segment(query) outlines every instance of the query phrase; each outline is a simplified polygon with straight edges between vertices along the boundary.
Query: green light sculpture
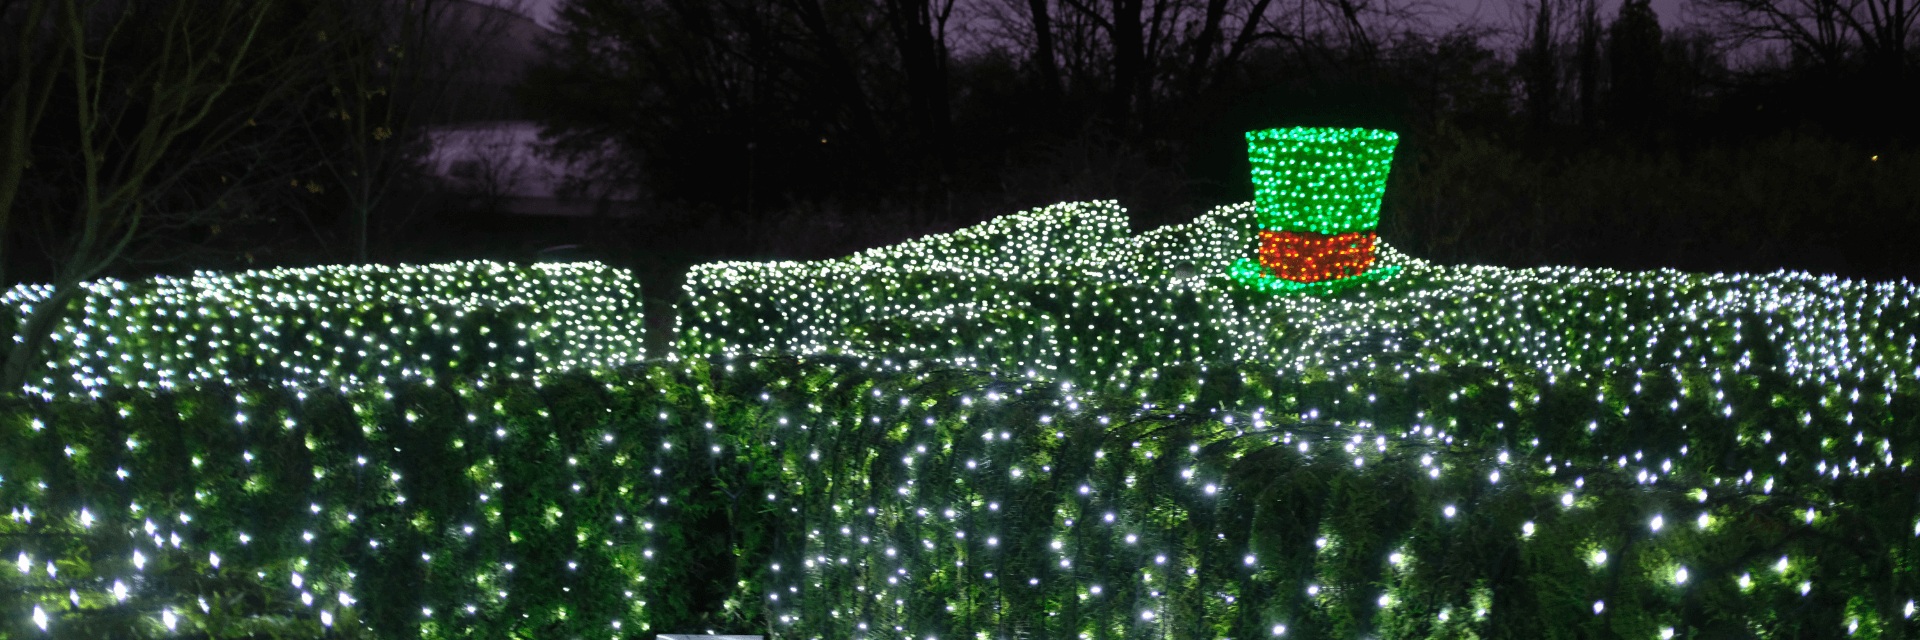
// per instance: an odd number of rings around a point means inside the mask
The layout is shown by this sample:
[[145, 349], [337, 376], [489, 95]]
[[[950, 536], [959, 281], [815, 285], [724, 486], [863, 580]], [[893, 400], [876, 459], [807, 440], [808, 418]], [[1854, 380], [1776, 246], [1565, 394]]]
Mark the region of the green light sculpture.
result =
[[1380, 204], [1398, 137], [1395, 132], [1353, 128], [1286, 128], [1247, 132], [1259, 236], [1256, 257], [1237, 259], [1228, 272], [1237, 281], [1262, 291], [1281, 293], [1328, 293], [1363, 282], [1383, 279], [1398, 271], [1398, 267], [1376, 267], [1375, 246]]

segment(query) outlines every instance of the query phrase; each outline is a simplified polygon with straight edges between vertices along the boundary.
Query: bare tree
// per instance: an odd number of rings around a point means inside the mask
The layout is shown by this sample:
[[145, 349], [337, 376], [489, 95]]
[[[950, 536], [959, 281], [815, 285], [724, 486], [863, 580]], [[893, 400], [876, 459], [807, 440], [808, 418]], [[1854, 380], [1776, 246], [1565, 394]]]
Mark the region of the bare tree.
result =
[[[0, 388], [12, 393], [35, 373], [49, 333], [81, 291], [80, 283], [105, 273], [158, 233], [231, 219], [236, 204], [217, 194], [240, 194], [259, 185], [263, 174], [223, 176], [213, 198], [197, 200], [206, 206], [179, 209], [160, 206], [179, 186], [205, 182], [203, 173], [213, 166], [233, 166], [237, 156], [250, 155], [257, 161], [237, 163], [266, 172], [271, 143], [247, 136], [255, 121], [298, 94], [319, 49], [298, 38], [305, 15], [297, 4], [260, 0], [179, 0], [172, 2], [126, 2], [114, 0], [28, 0], [19, 15], [4, 106], [8, 153], [0, 159], [0, 238], [27, 233], [42, 240], [51, 260], [51, 295], [34, 303], [0, 371]], [[43, 202], [19, 212], [21, 184], [28, 178], [70, 183], [65, 205]], [[0, 263], [11, 261], [16, 248], [8, 247]], [[70, 162], [46, 161], [63, 153]]]
[[506, 7], [492, 7], [462, 0], [317, 0], [315, 6], [325, 22], [323, 33], [335, 46], [322, 75], [328, 93], [326, 114], [307, 120], [306, 134], [315, 145], [338, 145], [322, 168], [325, 182], [341, 189], [346, 203], [352, 260], [367, 262], [373, 237], [397, 232], [419, 212], [420, 200], [395, 201], [405, 188], [422, 186], [422, 159], [432, 145], [425, 128], [441, 119], [456, 100], [475, 98], [460, 91], [473, 85], [516, 85], [523, 70], [499, 58], [497, 46], [528, 34], [508, 34], [517, 21], [518, 1]]
[[951, 135], [951, 109], [949, 103], [947, 25], [953, 13], [954, 0], [886, 0], [885, 10], [906, 79], [913, 125], [938, 162], [943, 185], [954, 164]]
[[[1253, 0], [1249, 3], [1233, 3], [1228, 0], [1207, 0], [1196, 36], [1185, 43], [1188, 56], [1186, 73], [1188, 95], [1194, 96], [1222, 79], [1224, 71], [1234, 66], [1259, 34], [1257, 30], [1272, 0]], [[1230, 26], [1228, 20], [1236, 17], [1239, 23], [1235, 36], [1230, 40], [1226, 39], [1225, 32]], [[1231, 11], [1239, 4], [1244, 13], [1235, 17]]]
[[435, 143], [436, 149], [457, 144], [469, 154], [450, 160], [447, 172], [455, 192], [471, 197], [481, 211], [498, 212], [504, 209], [508, 199], [534, 177], [534, 167], [529, 167], [526, 158], [518, 154], [520, 142], [511, 131], [496, 125], [470, 128], [454, 132], [442, 132]]
[[1520, 79], [1525, 89], [1525, 109], [1530, 125], [1535, 132], [1545, 132], [1552, 123], [1554, 114], [1559, 105], [1560, 71], [1556, 54], [1557, 36], [1556, 31], [1555, 4], [1560, 0], [1536, 0], [1532, 5], [1531, 25], [1528, 32], [1528, 42], [1515, 58], [1521, 74]]
[[[780, 197], [825, 197], [823, 185], [836, 185], [833, 192], [888, 192], [886, 197], [922, 198], [942, 189], [934, 181], [951, 145], [947, 34], [954, 5], [944, 0], [872, 0], [826, 4], [818, 0], [647, 0], [643, 1], [573, 0], [559, 10], [562, 33], [551, 43], [549, 65], [534, 73], [522, 95], [542, 116], [542, 140], [551, 157], [583, 161], [580, 176], [604, 183], [652, 181], [646, 190], [666, 200], [719, 197], [762, 210], [768, 192]], [[604, 154], [610, 142], [618, 154]]]
[[1658, 122], [1663, 101], [1661, 76], [1663, 72], [1662, 30], [1648, 0], [1627, 0], [1621, 4], [1618, 17], [1611, 26], [1609, 49], [1610, 59], [1610, 123], [1622, 131], [1639, 135]]
[[1178, 0], [1111, 0], [1103, 6], [1093, 0], [1063, 0], [1065, 5], [1098, 29], [1108, 52], [1105, 110], [1116, 131], [1130, 131], [1140, 126], [1145, 112], [1151, 110], [1163, 54], [1173, 48], [1188, 3]]
[[1422, 0], [1395, 2], [1388, 0], [1300, 0], [1292, 4], [1262, 0], [1003, 0], [982, 12], [984, 19], [997, 25], [1001, 43], [1027, 52], [1043, 87], [1053, 69], [1061, 69], [1062, 83], [1070, 87], [1099, 87], [1105, 114], [1117, 124], [1141, 126], [1162, 103], [1194, 98], [1240, 73], [1249, 53], [1261, 47], [1281, 46], [1294, 58], [1312, 60], [1311, 65], [1337, 68], [1338, 73], [1379, 69], [1395, 35], [1426, 27], [1424, 15], [1436, 6]]
[[1600, 89], [1600, 45], [1603, 33], [1595, 0], [1581, 0], [1576, 25], [1577, 51], [1576, 55], [1578, 122], [1582, 128], [1590, 133], [1597, 125], [1598, 97]]
[[1034, 40], [1030, 58], [1037, 74], [1042, 96], [1056, 106], [1062, 90], [1060, 73], [1056, 49], [1052, 13], [1048, 0], [1027, 0]]
[[1920, 18], [1920, 4], [1909, 0], [1694, 0], [1737, 44], [1767, 43], [1781, 45], [1827, 69], [1837, 69], [1846, 63], [1851, 54], [1858, 52], [1869, 66], [1884, 71], [1901, 69], [1911, 64], [1908, 60], [1914, 37], [1916, 20]]

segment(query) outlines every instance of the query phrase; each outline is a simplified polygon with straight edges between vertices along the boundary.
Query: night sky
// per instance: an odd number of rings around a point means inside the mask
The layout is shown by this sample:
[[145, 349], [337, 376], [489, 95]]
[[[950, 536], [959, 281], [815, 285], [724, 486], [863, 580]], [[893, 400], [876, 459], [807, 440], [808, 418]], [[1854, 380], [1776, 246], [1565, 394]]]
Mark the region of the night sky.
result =
[[[1430, 19], [1434, 25], [1442, 30], [1456, 24], [1475, 22], [1498, 27], [1517, 27], [1522, 0], [1425, 0], [1438, 6]], [[553, 27], [557, 8], [567, 0], [479, 0], [501, 6], [511, 6], [518, 2], [524, 13], [544, 26]], [[1687, 0], [1652, 0], [1651, 5], [1665, 28], [1673, 29], [1687, 22]], [[1618, 11], [1620, 0], [1599, 0], [1598, 5], [1603, 23], [1611, 21]], [[996, 3], [1004, 0], [959, 0], [959, 14], [987, 3]], [[1399, 0], [1394, 4], [1405, 4], [1404, 0]]]

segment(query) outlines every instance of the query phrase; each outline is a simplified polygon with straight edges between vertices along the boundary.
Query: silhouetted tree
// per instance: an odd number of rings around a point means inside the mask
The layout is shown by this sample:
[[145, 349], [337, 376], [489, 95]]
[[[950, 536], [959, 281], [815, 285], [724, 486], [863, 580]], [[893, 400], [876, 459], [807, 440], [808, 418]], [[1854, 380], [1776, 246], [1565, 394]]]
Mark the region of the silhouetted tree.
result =
[[[315, 80], [329, 93], [301, 123], [310, 143], [329, 152], [317, 170], [320, 182], [340, 191], [337, 201], [345, 211], [352, 261], [367, 262], [374, 236], [395, 234], [419, 208], [419, 199], [396, 203], [395, 197], [410, 190], [417, 193], [424, 181], [422, 163], [431, 146], [425, 127], [445, 118], [450, 107], [476, 98], [459, 94], [464, 85], [515, 85], [521, 69], [490, 51], [488, 44], [507, 40], [509, 28], [528, 21], [505, 9], [462, 0], [314, 0], [313, 5], [322, 19], [321, 30], [333, 44], [324, 66], [315, 72]], [[388, 219], [380, 219], [375, 212], [391, 213]]]
[[264, 202], [255, 195], [262, 184], [286, 179], [282, 136], [261, 134], [257, 122], [282, 113], [283, 106], [307, 97], [303, 80], [321, 50], [308, 44], [308, 15], [299, 4], [234, 0], [155, 2], [28, 0], [18, 13], [0, 10], [17, 38], [11, 44], [3, 83], [10, 88], [0, 104], [8, 153], [0, 157], [0, 263], [11, 264], [26, 238], [45, 254], [52, 295], [34, 305], [0, 369], [0, 392], [13, 393], [36, 374], [49, 331], [66, 315], [83, 282], [110, 272], [160, 238], [242, 220]]
[[1538, 0], [1533, 9], [1528, 45], [1516, 56], [1516, 67], [1520, 71], [1525, 90], [1525, 109], [1530, 126], [1536, 134], [1544, 134], [1551, 127], [1560, 99], [1560, 72], [1556, 55], [1554, 4], [1557, 0]]
[[1599, 112], [1601, 71], [1600, 48], [1603, 32], [1595, 0], [1582, 0], [1576, 24], [1577, 36], [1576, 70], [1577, 76], [1578, 123], [1588, 135], [1592, 135], [1599, 122]]
[[1062, 89], [1059, 65], [1056, 52], [1052, 13], [1048, 0], [1027, 0], [1030, 19], [1033, 26], [1034, 42], [1030, 57], [1040, 95], [1051, 107], [1057, 105]]
[[1624, 0], [1618, 16], [1611, 26], [1609, 49], [1610, 89], [1610, 118], [1617, 128], [1632, 135], [1644, 135], [1660, 116], [1661, 104], [1662, 30], [1648, 0]]
[[1856, 52], [1868, 67], [1884, 78], [1891, 79], [1915, 64], [1909, 53], [1914, 45], [1916, 19], [1920, 21], [1920, 5], [1908, 0], [1696, 0], [1723, 32], [1740, 44], [1761, 43], [1784, 45], [1829, 73], [1840, 70]]
[[911, 139], [927, 158], [926, 169], [937, 174], [939, 198], [949, 211], [952, 205], [950, 190], [951, 174], [955, 167], [953, 144], [948, 70], [950, 59], [946, 38], [947, 24], [952, 15], [955, 0], [886, 0], [884, 9], [898, 55], [908, 95], [908, 114], [912, 128]]

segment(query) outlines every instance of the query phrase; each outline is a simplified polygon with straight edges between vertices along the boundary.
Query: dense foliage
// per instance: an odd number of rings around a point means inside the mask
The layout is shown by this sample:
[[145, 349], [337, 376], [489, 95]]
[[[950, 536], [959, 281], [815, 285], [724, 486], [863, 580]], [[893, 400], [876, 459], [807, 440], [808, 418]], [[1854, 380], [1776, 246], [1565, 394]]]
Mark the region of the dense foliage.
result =
[[796, 263], [714, 263], [691, 270], [677, 330], [680, 353], [847, 353], [876, 358], [912, 358], [1061, 377], [1079, 384], [1117, 389], [1136, 388], [1169, 363], [1260, 362], [1292, 371], [1342, 370], [1375, 362], [1409, 371], [1440, 364], [1471, 363], [1557, 370], [1594, 367], [1695, 365], [1769, 368], [1808, 381], [1826, 381], [1844, 373], [1875, 380], [1920, 377], [1914, 344], [1920, 332], [1920, 294], [1910, 282], [1868, 283], [1798, 273], [1702, 274], [1545, 268], [1522, 270], [1434, 265], [1381, 246], [1381, 268], [1399, 268], [1399, 276], [1332, 296], [1271, 296], [1233, 284], [1224, 272], [1254, 245], [1253, 212], [1245, 205], [1214, 210], [1191, 223], [1126, 237], [1125, 211], [1110, 202], [1059, 205], [836, 260]]
[[1916, 520], [1912, 460], [1920, 396], [1853, 379], [1836, 386], [1800, 385], [1780, 375], [1688, 366], [1637, 373], [1600, 367], [1571, 376], [1463, 365], [1408, 375], [1377, 369], [1329, 377], [1276, 375], [1269, 367], [1171, 367], [1154, 390], [1178, 406], [1149, 406], [1064, 385], [963, 370], [785, 358], [683, 364], [452, 386], [405, 381], [363, 391], [207, 384], [174, 391], [111, 390], [101, 401], [66, 400], [9, 409], [3, 423], [0, 539], [4, 637], [48, 637], [34, 626], [38, 610], [53, 637], [159, 637], [169, 618], [185, 633], [267, 630], [348, 637], [647, 637], [647, 632], [711, 629], [801, 637], [1266, 637], [1283, 627], [1291, 637], [1658, 637], [1668, 627], [1689, 638], [1818, 636], [1899, 637], [1908, 633]]
[[[423, 298], [548, 301], [550, 313], [612, 338], [593, 347], [555, 339], [562, 356], [618, 366], [492, 368], [339, 380], [207, 375], [169, 385], [100, 383], [87, 394], [43, 394], [0, 408], [0, 590], [0, 638], [317, 636], [392, 638], [615, 638], [713, 629], [794, 638], [1424, 638], [1909, 637], [1914, 607], [1920, 401], [1913, 380], [1914, 291], [1906, 282], [1874, 285], [1794, 274], [1736, 275], [1437, 267], [1381, 246], [1400, 276], [1323, 297], [1277, 297], [1243, 289], [1222, 274], [1255, 228], [1248, 206], [1224, 208], [1189, 224], [1131, 237], [1115, 204], [1065, 204], [836, 261], [705, 265], [690, 276], [671, 358], [639, 364], [618, 356], [626, 325], [583, 314], [615, 313], [505, 276], [476, 283], [446, 274], [307, 285], [307, 305], [356, 297], [366, 282]], [[621, 277], [584, 267], [545, 268], [555, 281], [618, 288]], [[264, 274], [232, 288], [269, 301], [299, 278]], [[237, 321], [210, 297], [202, 325]]]
[[[596, 264], [515, 266], [485, 261], [421, 266], [284, 269], [124, 282], [108, 280], [90, 283], [55, 331], [44, 378], [29, 385], [29, 391], [47, 396], [119, 386], [165, 388], [196, 381], [276, 380], [312, 385], [378, 383], [394, 378], [469, 376], [498, 370], [520, 373], [634, 361], [644, 358], [639, 285], [626, 272]], [[20, 323], [52, 292], [50, 287], [22, 285], [0, 299]]]

